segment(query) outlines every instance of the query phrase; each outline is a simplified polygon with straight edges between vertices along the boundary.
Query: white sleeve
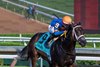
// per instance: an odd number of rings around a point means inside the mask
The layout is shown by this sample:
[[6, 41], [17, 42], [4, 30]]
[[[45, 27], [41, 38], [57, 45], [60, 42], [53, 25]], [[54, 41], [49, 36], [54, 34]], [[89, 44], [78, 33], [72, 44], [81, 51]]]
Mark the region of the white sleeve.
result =
[[50, 25], [49, 24], [48, 29], [50, 33], [54, 33], [54, 27]]

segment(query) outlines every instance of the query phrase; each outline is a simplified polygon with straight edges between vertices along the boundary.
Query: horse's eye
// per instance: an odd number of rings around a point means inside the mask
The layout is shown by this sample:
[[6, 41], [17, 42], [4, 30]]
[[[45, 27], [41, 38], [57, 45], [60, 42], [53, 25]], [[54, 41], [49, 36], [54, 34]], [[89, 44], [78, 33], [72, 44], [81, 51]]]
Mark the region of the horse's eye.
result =
[[84, 30], [83, 29], [83, 34], [85, 34]]

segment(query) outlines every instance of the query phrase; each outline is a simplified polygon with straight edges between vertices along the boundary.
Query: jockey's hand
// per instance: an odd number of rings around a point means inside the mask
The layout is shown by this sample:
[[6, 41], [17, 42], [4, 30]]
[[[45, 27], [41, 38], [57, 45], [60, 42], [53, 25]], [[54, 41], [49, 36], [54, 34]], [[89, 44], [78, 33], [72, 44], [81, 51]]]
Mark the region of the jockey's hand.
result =
[[67, 33], [66, 29], [64, 32], [65, 33]]
[[66, 38], [66, 35], [67, 31], [65, 30], [63, 34], [62, 33], [61, 38], [64, 34]]
[[61, 36], [65, 35], [67, 33], [66, 29], [63, 33], [62, 35], [61, 33]]
[[66, 35], [67, 31], [65, 30], [63, 34], [66, 39]]

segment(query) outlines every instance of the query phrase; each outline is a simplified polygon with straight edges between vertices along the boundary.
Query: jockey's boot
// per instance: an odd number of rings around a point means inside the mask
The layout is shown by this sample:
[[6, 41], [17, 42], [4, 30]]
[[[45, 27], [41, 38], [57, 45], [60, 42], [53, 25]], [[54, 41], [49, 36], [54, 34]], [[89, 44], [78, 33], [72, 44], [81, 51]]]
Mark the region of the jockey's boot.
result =
[[50, 38], [45, 42], [47, 43], [45, 43], [47, 48], [50, 48], [50, 43], [51, 39]]
[[52, 41], [55, 37], [55, 36], [51, 34], [51, 35], [47, 40], [45, 43], [47, 48], [51, 48], [50, 47]]
[[51, 42], [54, 37], [54, 36], [51, 35], [47, 40], [46, 43], [45, 43], [47, 48], [51, 48], [50, 47]]

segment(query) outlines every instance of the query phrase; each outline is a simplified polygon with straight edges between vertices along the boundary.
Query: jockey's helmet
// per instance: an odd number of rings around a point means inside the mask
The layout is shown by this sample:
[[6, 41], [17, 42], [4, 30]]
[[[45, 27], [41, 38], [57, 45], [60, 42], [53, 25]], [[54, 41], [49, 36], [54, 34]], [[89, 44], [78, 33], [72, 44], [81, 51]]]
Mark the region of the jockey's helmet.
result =
[[63, 23], [66, 24], [71, 24], [72, 22], [72, 18], [69, 16], [64, 16], [62, 19]]

